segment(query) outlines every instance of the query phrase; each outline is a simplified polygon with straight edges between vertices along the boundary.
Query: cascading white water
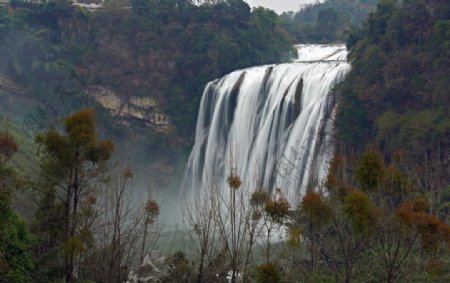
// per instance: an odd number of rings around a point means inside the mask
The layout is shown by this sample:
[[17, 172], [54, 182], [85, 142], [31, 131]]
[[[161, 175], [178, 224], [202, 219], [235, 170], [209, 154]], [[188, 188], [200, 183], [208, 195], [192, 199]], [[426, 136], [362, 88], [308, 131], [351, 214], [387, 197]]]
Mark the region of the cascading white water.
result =
[[312, 61], [346, 61], [347, 57], [347, 50], [345, 45], [318, 45], [304, 44], [300, 44], [295, 46], [297, 49], [298, 57], [297, 61], [311, 62]]
[[260, 66], [236, 71], [220, 79], [211, 82], [206, 86], [202, 98], [197, 122], [195, 144], [190, 156], [186, 170], [183, 185], [185, 194], [204, 189], [213, 184], [223, 185], [232, 165], [243, 182], [243, 186], [252, 190], [263, 188], [270, 191], [277, 187], [281, 188], [290, 201], [296, 202], [307, 187], [316, 184], [325, 176], [331, 151], [328, 130], [330, 129], [335, 106], [329, 94], [332, 87], [343, 79], [350, 69], [350, 65], [345, 61], [347, 53], [345, 45], [297, 45], [298, 61], [287, 64]]

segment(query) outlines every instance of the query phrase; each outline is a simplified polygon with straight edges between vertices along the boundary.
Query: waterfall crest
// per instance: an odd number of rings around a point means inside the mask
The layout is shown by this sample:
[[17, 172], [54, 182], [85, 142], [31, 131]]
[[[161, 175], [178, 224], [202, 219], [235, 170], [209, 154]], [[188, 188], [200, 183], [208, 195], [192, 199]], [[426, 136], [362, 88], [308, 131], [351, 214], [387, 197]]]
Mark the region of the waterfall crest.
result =
[[186, 169], [183, 184], [184, 193], [203, 190], [212, 185], [223, 185], [232, 165], [241, 178], [245, 187], [253, 190], [264, 188], [270, 192], [277, 187], [281, 188], [291, 202], [295, 202], [303, 194], [307, 187], [316, 184], [325, 177], [332, 148], [329, 144], [329, 131], [332, 126], [335, 104], [330, 94], [331, 88], [343, 79], [350, 69], [350, 65], [345, 61], [347, 53], [345, 45], [296, 45], [299, 60], [286, 64], [259, 66], [233, 72], [220, 79], [208, 83], [203, 93], [196, 127], [195, 142]]

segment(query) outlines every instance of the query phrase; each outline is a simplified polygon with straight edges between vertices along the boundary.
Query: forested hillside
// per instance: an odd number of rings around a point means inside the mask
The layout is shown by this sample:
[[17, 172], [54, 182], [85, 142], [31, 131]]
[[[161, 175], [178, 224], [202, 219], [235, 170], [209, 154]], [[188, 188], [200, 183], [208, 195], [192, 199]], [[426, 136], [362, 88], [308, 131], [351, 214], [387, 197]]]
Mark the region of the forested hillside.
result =
[[[448, 224], [450, 208], [450, 117], [449, 113], [450, 101], [450, 81], [448, 75], [450, 71], [450, 2], [441, 0], [411, 0], [399, 2], [388, 0], [383, 0], [361, 28], [353, 29], [349, 34], [347, 45], [350, 50], [349, 58], [352, 63], [352, 69], [345, 81], [336, 90], [340, 103], [337, 117], [336, 154], [331, 168], [344, 168], [353, 174], [348, 175], [343, 171], [331, 173], [328, 181], [332, 188], [342, 193], [351, 189], [342, 185], [343, 180], [354, 179], [350, 183], [359, 187], [364, 191], [363, 180], [369, 181], [381, 190], [384, 196], [390, 195], [396, 191], [389, 192], [388, 186], [379, 184], [387, 179], [396, 184], [398, 197], [390, 196], [392, 202], [409, 196], [416, 207], [423, 199], [424, 212], [438, 217]], [[430, 275], [437, 266], [442, 274], [448, 274], [449, 259], [448, 250], [429, 246], [433, 254], [426, 267]], [[404, 206], [393, 205], [400, 217], [412, 217], [403, 211]], [[355, 166], [354, 158], [363, 152], [364, 162]], [[366, 191], [366, 196], [374, 203], [380, 197]], [[385, 169], [383, 164], [389, 164]]]
[[296, 43], [316, 43], [345, 42], [348, 35], [347, 33], [351, 27], [360, 26], [366, 19], [370, 12], [374, 11], [379, 0], [328, 0], [321, 3], [307, 4], [304, 8], [297, 12], [288, 12], [281, 15], [282, 21], [282, 25], [295, 39]]
[[64, 1], [53, 1], [46, 4], [33, 4], [16, 1], [7, 9], [1, 9], [2, 24], [1, 36], [4, 43], [1, 53], [3, 73], [22, 85], [35, 97], [45, 99], [54, 88], [53, 84], [75, 77], [82, 84], [76, 91], [84, 92], [83, 86], [98, 85], [108, 87], [124, 97], [133, 95], [157, 98], [161, 109], [169, 115], [178, 132], [193, 128], [199, 98], [206, 82], [238, 68], [267, 63], [278, 62], [289, 58], [292, 42], [287, 33], [280, 27], [277, 15], [272, 11], [260, 9], [251, 12], [249, 6], [241, 1], [227, 1], [217, 5], [196, 6], [187, 1], [169, 1], [117, 1], [105, 4], [105, 8], [92, 13], [77, 8]]
[[153, 1], [107, 1], [103, 8], [90, 12], [60, 0], [40, 4], [18, 1], [14, 1], [7, 7], [0, 7], [0, 91], [5, 102], [0, 106], [2, 114], [14, 122], [31, 140], [36, 133], [45, 129], [48, 124], [78, 109], [89, 106], [96, 106], [102, 133], [112, 135], [119, 144], [120, 152], [126, 152], [127, 159], [138, 162], [154, 171], [156, 186], [167, 186], [184, 165], [185, 148], [191, 146], [200, 97], [207, 82], [239, 68], [289, 60], [293, 42], [288, 33], [281, 27], [279, 17], [272, 11], [261, 8], [250, 11], [250, 7], [241, 0], [226, 1], [198, 6], [183, 0]]
[[192, 144], [199, 101], [206, 83], [236, 69], [263, 64], [289, 61], [293, 43], [343, 41], [350, 26], [360, 24], [374, 6], [375, 1], [331, 1], [309, 6], [295, 14], [278, 16], [272, 11], [262, 8], [252, 10], [241, 0], [215, 1], [199, 6], [184, 0], [152, 1], [106, 1], [103, 8], [89, 11], [70, 5], [67, 1], [60, 0], [39, 4], [13, 0], [8, 7], [0, 7], [0, 37], [3, 43], [0, 47], [0, 91], [9, 103], [0, 105], [3, 115], [11, 119], [24, 134], [31, 138], [55, 119], [87, 106], [97, 106], [102, 132], [113, 134], [121, 150], [126, 151], [131, 160], [136, 160], [146, 165], [150, 156], [159, 163], [154, 169], [166, 175], [161, 181], [167, 183], [168, 172], [182, 169], [173, 167], [184, 162], [182, 151]]
[[411, 156], [411, 165], [418, 166], [429, 179], [423, 185], [425, 189], [434, 189], [449, 185], [450, 167], [450, 116], [448, 110], [450, 106], [449, 94], [450, 82], [448, 75], [450, 70], [450, 6], [447, 1], [439, 0], [428, 1], [418, 0], [412, 0], [399, 4], [395, 1], [382, 1], [375, 13], [370, 15], [364, 27], [351, 31], [347, 45], [351, 48], [350, 59], [354, 68], [339, 89], [343, 99], [337, 120], [339, 137], [347, 150], [360, 150], [369, 145], [379, 145], [385, 152], [392, 152], [398, 149], [403, 150], [406, 155]]

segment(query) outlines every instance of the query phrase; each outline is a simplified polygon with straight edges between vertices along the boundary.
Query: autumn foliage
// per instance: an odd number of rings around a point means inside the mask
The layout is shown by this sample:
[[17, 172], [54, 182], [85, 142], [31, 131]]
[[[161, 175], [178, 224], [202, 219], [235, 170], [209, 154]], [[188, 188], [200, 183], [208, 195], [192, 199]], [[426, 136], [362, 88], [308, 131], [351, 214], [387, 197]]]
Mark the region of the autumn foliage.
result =
[[288, 201], [282, 192], [281, 189], [277, 188], [273, 197], [266, 202], [265, 210], [268, 215], [276, 222], [278, 222], [282, 223], [284, 218], [288, 215], [290, 207], [290, 205]]
[[[385, 278], [388, 282], [392, 282], [400, 276], [402, 267], [409, 262], [409, 258], [419, 247], [421, 252], [427, 255], [424, 261], [428, 262], [426, 269], [437, 274], [441, 267], [440, 255], [447, 252], [449, 244], [450, 226], [442, 220], [431, 210], [430, 201], [425, 192], [420, 192], [413, 180], [405, 169], [403, 153], [396, 152], [392, 157], [386, 156], [380, 151], [371, 148], [362, 154], [358, 160], [350, 160], [338, 155], [331, 161], [329, 174], [326, 183], [330, 193], [330, 200], [338, 210], [342, 211], [344, 216], [351, 224], [352, 232], [359, 236], [365, 244], [365, 250], [380, 249], [383, 253], [376, 253], [385, 264]], [[315, 192], [309, 192], [304, 197], [301, 203], [302, 210], [313, 219], [315, 223], [320, 223], [320, 219], [328, 214], [329, 208], [325, 205], [321, 195]], [[341, 218], [339, 223], [346, 223]], [[350, 173], [345, 177], [345, 171]], [[348, 260], [348, 254], [344, 254]]]
[[421, 238], [421, 245], [423, 249], [432, 254], [436, 254], [441, 244], [446, 242], [448, 246], [450, 243], [450, 226], [446, 223], [439, 219], [433, 214], [427, 213], [427, 200], [424, 198], [415, 198], [405, 201], [396, 211], [396, 213], [402, 223], [410, 227], [416, 228], [420, 234]]
[[333, 212], [331, 208], [324, 197], [320, 194], [313, 191], [309, 191], [303, 198], [300, 205], [302, 212], [309, 218], [311, 222], [318, 226], [321, 226], [329, 222], [333, 216]]
[[2, 132], [1, 134], [0, 132], [0, 162], [3, 163], [7, 161], [12, 157], [14, 153], [16, 153], [18, 149], [18, 145], [14, 139], [10, 134], [6, 132]]

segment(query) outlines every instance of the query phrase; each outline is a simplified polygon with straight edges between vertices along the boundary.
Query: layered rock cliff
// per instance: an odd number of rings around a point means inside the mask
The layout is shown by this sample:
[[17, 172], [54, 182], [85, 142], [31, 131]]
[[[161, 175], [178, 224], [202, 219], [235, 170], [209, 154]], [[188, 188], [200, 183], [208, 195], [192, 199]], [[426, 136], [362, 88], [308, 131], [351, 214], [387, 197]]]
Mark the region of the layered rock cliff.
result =
[[104, 108], [108, 110], [111, 116], [126, 126], [130, 126], [132, 120], [157, 131], [167, 132], [170, 125], [169, 118], [161, 109], [156, 99], [152, 97], [143, 97], [131, 96], [126, 99], [122, 98], [117, 92], [107, 88], [99, 86], [90, 86], [87, 90], [88, 95], [91, 97]]

